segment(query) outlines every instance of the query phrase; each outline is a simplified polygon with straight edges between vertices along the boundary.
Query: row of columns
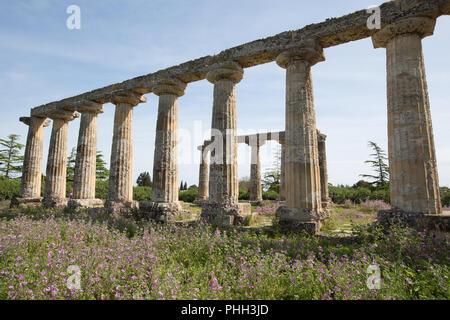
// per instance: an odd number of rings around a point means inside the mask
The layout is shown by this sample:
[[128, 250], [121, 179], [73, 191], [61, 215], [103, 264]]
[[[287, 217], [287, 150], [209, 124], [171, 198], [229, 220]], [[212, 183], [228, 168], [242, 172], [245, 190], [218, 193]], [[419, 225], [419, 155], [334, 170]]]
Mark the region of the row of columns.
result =
[[[436, 19], [421, 17], [415, 17], [398, 21], [385, 27], [373, 35], [373, 46], [386, 48], [387, 65], [389, 158], [391, 169], [391, 202], [396, 211], [441, 214], [436, 159], [422, 49], [421, 39], [433, 33]], [[325, 157], [319, 154], [319, 149], [325, 138], [317, 133], [312, 84], [312, 66], [326, 59], [319, 41], [312, 39], [301, 42], [299, 46], [280, 53], [276, 60], [277, 64], [286, 70], [286, 106], [285, 137], [283, 152], [283, 186], [282, 193], [286, 199], [286, 206], [280, 207], [277, 211], [281, 226], [315, 232], [320, 229], [320, 222], [330, 214], [324, 209], [326, 184]], [[205, 78], [214, 85], [211, 145], [220, 146], [220, 150], [216, 148], [211, 149], [208, 186], [200, 189], [203, 198], [208, 188], [208, 200], [203, 202], [202, 219], [219, 224], [240, 224], [249, 212], [249, 207], [238, 202], [236, 115], [236, 85], [243, 78], [243, 69], [237, 62], [231, 61], [213, 65]], [[40, 170], [42, 163], [42, 131], [48, 117], [53, 120], [53, 126], [47, 168], [47, 178], [43, 202], [56, 206], [65, 196], [65, 176], [68, 123], [79, 115], [68, 108], [25, 120], [29, 126], [20, 199], [38, 199], [40, 194]], [[159, 96], [157, 131], [155, 145], [153, 198], [155, 204], [176, 204], [178, 191], [177, 144], [177, 99], [184, 94], [186, 83], [173, 79], [154, 86], [153, 92]], [[107, 206], [132, 205], [132, 162], [133, 158], [132, 127], [133, 108], [146, 100], [143, 96], [132, 91], [115, 92], [109, 100], [116, 105], [111, 160], [111, 170]], [[82, 113], [79, 140], [74, 191], [77, 199], [93, 199], [95, 187], [94, 154], [97, 132], [96, 128], [97, 114], [102, 112], [101, 105], [90, 101], [74, 109]], [[257, 148], [251, 151], [256, 159], [252, 172], [257, 182], [260, 169]], [[206, 182], [205, 177], [208, 165], [202, 154], [203, 175], [200, 180]], [[257, 186], [253, 197], [259, 198]]]

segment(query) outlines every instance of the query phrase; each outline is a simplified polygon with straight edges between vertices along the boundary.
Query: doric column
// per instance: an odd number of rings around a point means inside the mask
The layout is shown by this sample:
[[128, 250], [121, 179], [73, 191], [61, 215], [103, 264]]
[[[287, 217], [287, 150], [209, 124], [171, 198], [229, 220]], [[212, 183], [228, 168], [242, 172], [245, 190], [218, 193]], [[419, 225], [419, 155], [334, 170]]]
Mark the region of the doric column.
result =
[[48, 120], [44, 117], [21, 117], [20, 121], [29, 126], [23, 165], [19, 198], [13, 199], [11, 205], [13, 206], [21, 204], [28, 205], [34, 204], [39, 206], [42, 200], [41, 195], [42, 160], [43, 154], [43, 128], [50, 125], [50, 120]]
[[306, 41], [303, 46], [283, 52], [277, 58], [277, 64], [287, 70], [286, 77], [286, 117], [285, 146], [286, 150], [285, 163], [286, 207], [280, 207], [277, 211], [277, 215], [280, 219], [280, 225], [289, 229], [304, 230], [311, 233], [317, 232], [320, 228], [320, 221], [329, 216], [328, 212], [322, 209], [320, 190], [320, 175], [315, 114], [313, 98], [313, 92], [311, 72], [311, 67], [320, 61], [325, 60], [322, 48], [316, 41]]
[[178, 201], [178, 102], [178, 97], [184, 96], [186, 85], [187, 84], [177, 79], [171, 79], [159, 83], [153, 86], [152, 90], [159, 98], [158, 114], [156, 128], [153, 173], [152, 196], [152, 200], [155, 205], [153, 210], [157, 216], [153, 217], [158, 220], [167, 220], [179, 214], [181, 207]]
[[207, 75], [207, 80], [214, 84], [214, 96], [212, 122], [212, 134], [209, 194], [209, 200], [203, 204], [202, 211], [202, 218], [214, 224], [223, 225], [232, 225], [244, 222], [242, 215], [248, 214], [249, 206], [238, 205], [238, 198], [237, 152], [238, 143], [237, 145], [236, 127], [237, 123], [236, 114], [236, 84], [240, 82], [243, 76], [243, 70], [241, 66], [233, 61], [226, 63], [221, 63], [213, 66]]
[[329, 197], [328, 186], [328, 174], [327, 167], [326, 144], [326, 140], [327, 136], [317, 131], [318, 143], [319, 160], [320, 174], [321, 196], [322, 203], [322, 207], [327, 208], [331, 201]]
[[386, 26], [375, 34], [372, 39], [375, 48], [386, 47], [387, 61], [388, 128], [388, 142], [390, 173], [390, 199], [394, 211], [425, 214], [441, 214], [442, 210], [440, 199], [437, 166], [428, 93], [422, 49], [422, 38], [433, 34], [435, 23], [435, 19], [423, 17], [415, 17], [401, 20]]
[[196, 199], [196, 203], [201, 203], [209, 198], [209, 150], [206, 145], [206, 141], [204, 145], [197, 147], [200, 152], [199, 180], [198, 195]]
[[53, 120], [53, 122], [47, 165], [46, 173], [45, 190], [43, 202], [46, 207], [63, 207], [67, 205], [66, 190], [66, 176], [68, 133], [68, 122], [73, 120], [79, 116], [79, 114], [70, 111], [62, 110], [55, 110], [46, 115]]
[[120, 91], [122, 92], [113, 93], [110, 100], [116, 106], [115, 111], [113, 136], [111, 153], [110, 172], [108, 195], [106, 206], [111, 209], [129, 207], [133, 205], [133, 182], [132, 178], [133, 164], [133, 151], [132, 124], [133, 108], [140, 103], [146, 102], [146, 98], [139, 94], [132, 91]]
[[95, 199], [96, 171], [97, 137], [97, 122], [98, 114], [103, 112], [103, 105], [90, 101], [84, 101], [77, 106], [76, 110], [81, 113], [81, 117], [78, 141], [74, 176], [73, 195], [73, 201], [77, 206], [88, 207], [103, 205], [102, 199]]
[[260, 152], [260, 143], [254, 145], [250, 145], [251, 149], [251, 155], [250, 190], [250, 201], [257, 202], [257, 203], [262, 202], [263, 198], [262, 197], [261, 171]]
[[280, 169], [280, 201], [284, 201], [286, 200], [285, 183], [285, 157], [286, 153], [285, 142], [284, 138], [279, 140], [279, 142], [281, 146], [281, 150]]

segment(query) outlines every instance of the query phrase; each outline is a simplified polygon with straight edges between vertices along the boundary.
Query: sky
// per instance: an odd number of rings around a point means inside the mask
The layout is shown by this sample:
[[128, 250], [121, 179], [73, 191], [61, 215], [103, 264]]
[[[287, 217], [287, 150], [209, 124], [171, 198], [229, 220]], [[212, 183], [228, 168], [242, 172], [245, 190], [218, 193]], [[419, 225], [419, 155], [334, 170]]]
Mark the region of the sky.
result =
[[[173, 0], [78, 0], [0, 0], [0, 119], [0, 139], [13, 133], [20, 134], [22, 143], [26, 141], [27, 127], [17, 120], [22, 116], [28, 116], [31, 108], [162, 69], [204, 56], [215, 54], [234, 46], [340, 16], [383, 3], [375, 0], [317, 1], [283, 0], [230, 0], [226, 1], [204, 0], [179, 1]], [[372, 173], [371, 168], [363, 162], [369, 159], [368, 141], [374, 141], [387, 150], [386, 63], [385, 49], [374, 49], [370, 38], [325, 49], [326, 61], [315, 65], [312, 71], [317, 122], [318, 129], [327, 136], [327, 149], [329, 181], [334, 184], [352, 184], [361, 179], [360, 174]], [[423, 39], [423, 44], [440, 181], [441, 186], [450, 186], [450, 137], [448, 127], [450, 120], [450, 67], [447, 54], [450, 50], [450, 17], [444, 15], [438, 19], [434, 36]], [[245, 69], [244, 78], [237, 86], [238, 134], [284, 130], [285, 90], [285, 70], [272, 63]], [[179, 180], [187, 181], [188, 185], [198, 184], [199, 153], [196, 149], [208, 135], [211, 123], [213, 96], [213, 85], [205, 80], [188, 84], [185, 95], [179, 98], [179, 127], [180, 133]], [[146, 95], [148, 101], [134, 108], [133, 130], [134, 148], [134, 182], [141, 171], [153, 172], [153, 157], [158, 98], [152, 93]], [[98, 117], [99, 133], [98, 146], [109, 163], [113, 127], [114, 105], [104, 104], [105, 112]], [[239, 178], [250, 176], [250, 147], [240, 144], [238, 152]], [[278, 144], [272, 141], [261, 148], [262, 171], [272, 168]], [[67, 29], [66, 22], [70, 15], [65, 11], [69, 5], [77, 5], [81, 11], [81, 29]], [[69, 151], [76, 146], [80, 119], [69, 123]], [[46, 164], [51, 128], [44, 128], [44, 174]]]

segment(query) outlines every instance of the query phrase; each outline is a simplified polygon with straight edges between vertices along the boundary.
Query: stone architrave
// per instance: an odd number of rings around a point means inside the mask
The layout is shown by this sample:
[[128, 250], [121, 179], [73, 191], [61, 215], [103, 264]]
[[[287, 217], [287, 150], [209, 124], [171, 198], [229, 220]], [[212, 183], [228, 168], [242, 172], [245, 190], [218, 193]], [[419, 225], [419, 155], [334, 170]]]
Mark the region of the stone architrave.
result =
[[158, 114], [156, 128], [152, 191], [152, 203], [150, 204], [151, 218], [160, 221], [167, 221], [172, 219], [184, 212], [178, 200], [179, 193], [178, 186], [178, 98], [184, 95], [187, 84], [177, 79], [170, 79], [158, 83], [152, 87], [153, 93], [159, 96]]
[[114, 127], [111, 153], [110, 170], [108, 197], [105, 207], [112, 213], [119, 212], [133, 208], [137, 208], [138, 204], [133, 201], [133, 149], [132, 128], [133, 108], [139, 104], [148, 101], [141, 94], [130, 91], [122, 91], [111, 94], [110, 101], [115, 105]]
[[320, 174], [321, 196], [322, 203], [322, 207], [324, 208], [328, 207], [332, 200], [329, 198], [328, 183], [327, 159], [326, 150], [326, 140], [327, 136], [317, 131], [318, 143], [319, 160]]
[[44, 117], [21, 117], [20, 121], [28, 126], [29, 126], [25, 150], [20, 190], [19, 197], [12, 199], [11, 206], [15, 206], [22, 205], [26, 206], [30, 205], [34, 206], [38, 206], [42, 203], [41, 190], [42, 164], [43, 152], [43, 128], [50, 125], [50, 121]]
[[201, 203], [204, 201], [208, 200], [209, 194], [209, 150], [206, 145], [205, 147], [206, 141], [204, 145], [197, 147], [200, 152], [199, 180], [198, 195], [195, 201], [197, 203]]
[[251, 209], [250, 204], [239, 204], [238, 199], [237, 151], [237, 140], [236, 131], [237, 127], [236, 108], [236, 84], [242, 80], [243, 76], [243, 69], [237, 62], [227, 62], [214, 65], [207, 74], [207, 80], [214, 85], [214, 96], [212, 122], [212, 137], [210, 161], [209, 200], [203, 203], [201, 216], [204, 221], [217, 225], [227, 226], [241, 224], [245, 224], [245, 216], [251, 213]]
[[95, 199], [96, 173], [97, 140], [98, 114], [104, 112], [102, 104], [90, 101], [82, 101], [75, 109], [81, 113], [81, 119], [78, 139], [76, 159], [74, 174], [73, 196], [73, 200], [69, 202], [69, 206], [80, 207], [92, 207], [103, 206], [103, 201], [100, 199]]
[[68, 122], [80, 117], [78, 113], [59, 109], [58, 110], [54, 110], [47, 115], [53, 122], [50, 144], [47, 163], [45, 187], [44, 197], [43, 202], [44, 206], [52, 208], [62, 208], [67, 205], [66, 190], [66, 176], [68, 133]]
[[304, 41], [302, 46], [285, 51], [277, 57], [277, 64], [287, 70], [286, 77], [286, 119], [285, 142], [286, 153], [285, 158], [285, 179], [286, 205], [279, 208], [276, 213], [281, 227], [294, 230], [314, 233], [320, 230], [320, 221], [330, 216], [329, 212], [322, 208], [320, 188], [320, 174], [315, 113], [313, 98], [313, 90], [311, 72], [311, 67], [318, 62], [325, 60], [323, 50], [315, 40]]
[[440, 198], [437, 165], [426, 77], [422, 47], [422, 39], [433, 34], [436, 20], [425, 17], [414, 17], [400, 20], [385, 27], [373, 35], [372, 39], [375, 48], [386, 48], [387, 64], [388, 128], [388, 147], [390, 171], [390, 199], [393, 210], [379, 213], [379, 219], [383, 220], [383, 215], [397, 214], [402, 215], [437, 215], [443, 213]]

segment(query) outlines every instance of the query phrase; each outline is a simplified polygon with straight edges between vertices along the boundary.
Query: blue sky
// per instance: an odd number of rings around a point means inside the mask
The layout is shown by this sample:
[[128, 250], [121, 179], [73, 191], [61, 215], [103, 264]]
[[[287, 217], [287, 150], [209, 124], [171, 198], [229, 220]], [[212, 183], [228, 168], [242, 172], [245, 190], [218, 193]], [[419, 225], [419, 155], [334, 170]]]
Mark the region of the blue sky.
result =
[[[270, 1], [262, 0], [218, 1], [130, 0], [126, 1], [0, 0], [0, 115], [2, 122], [0, 138], [12, 133], [21, 134], [24, 144], [28, 128], [18, 121], [18, 117], [28, 115], [30, 108], [172, 66], [251, 41], [363, 9], [384, 2], [375, 0], [319, 1]], [[372, 140], [387, 148], [385, 49], [373, 49], [370, 38], [324, 50], [327, 60], [313, 67], [313, 80], [318, 129], [327, 135], [329, 181], [334, 184], [353, 184], [361, 173], [370, 173], [370, 168], [364, 163], [370, 152], [366, 142]], [[263, 132], [273, 130], [284, 130], [285, 71], [272, 62], [261, 66], [245, 69], [244, 79], [237, 87], [238, 123], [240, 133]], [[439, 17], [434, 36], [423, 41], [440, 180], [441, 185], [450, 185], [450, 138], [448, 127], [450, 120], [450, 67], [447, 54], [450, 50], [450, 16]], [[203, 139], [192, 132], [207, 133], [211, 122], [213, 86], [206, 80], [189, 84], [185, 95], [179, 99], [180, 156], [180, 179], [192, 184], [198, 184], [198, 152], [195, 148]], [[147, 94], [148, 102], [135, 108], [134, 119], [134, 181], [140, 172], [145, 171], [152, 173], [154, 141], [158, 101], [155, 95]], [[99, 116], [99, 137], [98, 148], [109, 162], [113, 126], [114, 106], [106, 103], [105, 113]], [[66, 8], [73, 3], [81, 8], [81, 30], [68, 30]], [[250, 168], [250, 149], [242, 144], [239, 148], [239, 177], [248, 176]], [[263, 169], [271, 167], [276, 143], [269, 143], [261, 149]], [[79, 124], [79, 119], [69, 124], [69, 150], [76, 146]], [[51, 129], [46, 127], [44, 145], [44, 172]]]

